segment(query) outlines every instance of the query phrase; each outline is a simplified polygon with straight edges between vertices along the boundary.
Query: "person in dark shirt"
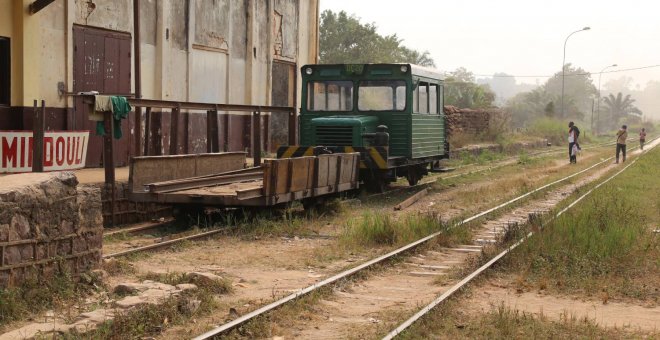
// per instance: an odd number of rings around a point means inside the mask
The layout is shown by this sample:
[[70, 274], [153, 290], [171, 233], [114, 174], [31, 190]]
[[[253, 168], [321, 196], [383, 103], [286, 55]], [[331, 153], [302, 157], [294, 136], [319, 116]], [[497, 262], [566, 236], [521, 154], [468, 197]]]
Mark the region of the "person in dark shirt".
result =
[[569, 128], [568, 138], [569, 146], [569, 163], [576, 163], [577, 150], [581, 150], [578, 140], [580, 132], [577, 126], [571, 121], [568, 126]]

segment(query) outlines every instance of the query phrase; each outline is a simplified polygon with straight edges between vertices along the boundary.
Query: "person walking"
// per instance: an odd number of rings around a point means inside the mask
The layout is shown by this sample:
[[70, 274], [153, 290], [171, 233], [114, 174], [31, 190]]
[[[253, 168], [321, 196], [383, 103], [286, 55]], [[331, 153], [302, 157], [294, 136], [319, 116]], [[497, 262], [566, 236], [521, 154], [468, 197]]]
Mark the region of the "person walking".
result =
[[623, 154], [623, 162], [625, 162], [626, 158], [626, 140], [628, 135], [627, 132], [627, 126], [623, 125], [619, 131], [617, 133], [616, 159], [616, 164], [620, 163], [619, 162], [619, 157], [621, 151]]
[[639, 134], [640, 148], [642, 151], [645, 143], [646, 134], [645, 129], [645, 128], [642, 128]]
[[568, 123], [569, 130], [568, 134], [569, 150], [569, 163], [576, 163], [577, 151], [580, 149], [578, 141], [579, 136], [580, 132], [576, 125], [572, 121]]

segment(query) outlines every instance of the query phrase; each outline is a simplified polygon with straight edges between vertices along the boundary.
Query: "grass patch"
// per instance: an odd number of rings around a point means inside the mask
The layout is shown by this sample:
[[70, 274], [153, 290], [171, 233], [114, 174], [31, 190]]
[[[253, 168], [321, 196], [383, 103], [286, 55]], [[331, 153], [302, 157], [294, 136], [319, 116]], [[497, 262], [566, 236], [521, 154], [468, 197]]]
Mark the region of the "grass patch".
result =
[[468, 240], [471, 234], [467, 228], [451, 228], [449, 224], [444, 222], [435, 214], [418, 214], [420, 213], [409, 214], [396, 218], [389, 214], [378, 212], [369, 212], [364, 214], [359, 218], [348, 222], [343, 233], [339, 239], [341, 244], [352, 248], [368, 247], [391, 246], [402, 245], [420, 239], [433, 233], [443, 231], [442, 242], [450, 243]]
[[137, 272], [133, 264], [124, 258], [111, 258], [103, 261], [102, 267], [110, 276], [133, 274]]
[[92, 274], [85, 274], [79, 282], [65, 270], [61, 269], [52, 278], [44, 279], [35, 274], [29, 276], [20, 287], [0, 289], [0, 328], [10, 322], [24, 319], [49, 309], [59, 310], [68, 315], [77, 314], [84, 304], [84, 298], [93, 292], [100, 289], [102, 285], [100, 278]]
[[114, 319], [103, 324], [98, 328], [90, 332], [81, 333], [76, 330], [60, 336], [64, 339], [137, 339], [157, 335], [170, 326], [183, 324], [196, 317], [210, 313], [216, 304], [212, 294], [204, 290], [184, 291], [180, 296], [171, 297], [161, 304], [157, 305], [142, 305], [127, 313], [118, 316]]
[[427, 316], [423, 318], [399, 336], [400, 339], [538, 339], [622, 339], [642, 337], [649, 335], [618, 329], [607, 329], [599, 327], [592, 321], [578, 318], [567, 315], [559, 320], [552, 320], [542, 315], [538, 316], [508, 308], [502, 305], [493, 306], [489, 312], [469, 314], [463, 311], [460, 301], [452, 300], [438, 308]]
[[660, 165], [660, 150], [655, 149], [621, 175], [596, 191], [577, 206], [552, 222], [505, 259], [508, 268], [521, 278], [518, 283], [525, 288], [534, 287], [572, 293], [585, 293], [591, 296], [599, 296], [605, 303], [611, 297], [649, 300], [658, 304], [660, 280], [657, 275], [660, 269], [660, 237], [652, 230], [660, 221], [660, 189], [655, 171]]

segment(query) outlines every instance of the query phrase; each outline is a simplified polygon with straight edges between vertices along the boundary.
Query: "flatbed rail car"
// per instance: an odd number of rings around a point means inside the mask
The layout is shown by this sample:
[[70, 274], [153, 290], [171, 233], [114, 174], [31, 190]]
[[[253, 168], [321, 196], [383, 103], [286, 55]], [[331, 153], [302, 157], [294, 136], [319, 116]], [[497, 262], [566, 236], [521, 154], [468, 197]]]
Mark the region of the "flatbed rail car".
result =
[[446, 124], [443, 109], [443, 76], [434, 70], [410, 64], [339, 64], [335, 65], [306, 65], [301, 68], [302, 78], [302, 96], [299, 123], [299, 145], [283, 146], [278, 149], [277, 157], [285, 158], [314, 155], [319, 149], [331, 152], [359, 152], [361, 156], [361, 179], [378, 191], [382, 191], [384, 185], [401, 177], [406, 177], [411, 185], [415, 185], [430, 170], [439, 170], [439, 159], [448, 158], [449, 150], [446, 135]]
[[260, 167], [245, 168], [246, 154], [242, 152], [221, 153], [171, 156], [150, 156], [133, 158], [130, 165], [129, 176], [130, 199], [135, 201], [182, 205], [229, 207], [262, 207], [275, 206], [292, 201], [301, 200], [305, 203], [313, 202], [319, 197], [358, 188], [359, 153], [331, 154], [298, 158], [278, 159], [266, 159]]

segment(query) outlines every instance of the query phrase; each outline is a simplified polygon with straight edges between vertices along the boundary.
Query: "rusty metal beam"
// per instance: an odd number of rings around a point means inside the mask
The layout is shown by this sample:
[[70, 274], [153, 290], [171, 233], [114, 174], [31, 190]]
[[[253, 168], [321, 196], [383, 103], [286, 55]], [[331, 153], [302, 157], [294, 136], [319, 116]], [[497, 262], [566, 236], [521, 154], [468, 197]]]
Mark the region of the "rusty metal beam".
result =
[[206, 187], [247, 181], [260, 180], [263, 178], [263, 170], [259, 168], [253, 168], [248, 171], [237, 171], [237, 173], [225, 173], [212, 176], [184, 179], [146, 184], [145, 189], [151, 193], [162, 193]]
[[32, 166], [32, 172], [44, 172], [44, 145], [45, 123], [45, 102], [43, 99], [41, 102], [41, 110], [37, 106], [37, 100], [34, 100], [34, 107], [33, 130], [33, 143]]
[[37, 0], [35, 1], [29, 5], [29, 11], [30, 15], [35, 14], [54, 2], [54, 0]]
[[105, 174], [105, 186], [107, 191], [110, 191], [111, 197], [110, 201], [111, 205], [110, 209], [111, 211], [111, 226], [115, 225], [116, 188], [115, 177], [114, 155], [113, 144], [113, 139], [114, 133], [112, 112], [104, 112], [104, 120], [105, 134], [103, 137], [103, 159]]
[[145, 122], [144, 144], [144, 151], [143, 155], [148, 156], [149, 154], [151, 138], [151, 134], [152, 112], [151, 113], [152, 108], [150, 107], [146, 107]]
[[[230, 104], [217, 104], [211, 103], [189, 102], [135, 98], [131, 98], [132, 94], [118, 94], [100, 93], [103, 95], [114, 95], [127, 97], [128, 102], [133, 106], [138, 107], [167, 108], [172, 109], [180, 105], [181, 109], [186, 110], [209, 111], [207, 110], [242, 112], [253, 112], [260, 109], [262, 113], [278, 112], [293, 113], [293, 122], [296, 122], [295, 108], [286, 106], [266, 106], [252, 105]], [[65, 95], [74, 97], [79, 96], [93, 98], [93, 95], [85, 95], [66, 92]]]
[[[137, 98], [141, 98], [141, 58], [140, 35], [140, 0], [133, 0], [134, 38], [133, 36], [134, 50], [134, 67], [135, 95]], [[142, 107], [136, 105], [135, 110], [134, 124], [135, 138], [135, 143], [134, 150], [135, 156], [140, 156], [141, 152], [142, 132]], [[145, 135], [148, 134], [145, 130]]]
[[129, 103], [133, 106], [139, 107], [168, 108], [172, 109], [178, 106], [183, 110], [197, 110], [206, 112], [210, 110], [242, 112], [253, 112], [259, 110], [262, 112], [295, 112], [294, 107], [272, 106], [240, 105], [238, 104], [217, 104], [193, 102], [182, 102], [163, 100], [128, 98]]
[[169, 138], [170, 142], [169, 149], [169, 155], [178, 155], [178, 136], [179, 124], [180, 120], [179, 118], [181, 109], [181, 105], [177, 103], [171, 112], [170, 127], [170, 134]]
[[252, 140], [253, 148], [252, 152], [253, 154], [253, 162], [254, 166], [261, 166], [261, 111], [262, 110], [258, 109], [253, 112], [252, 119], [252, 132], [253, 142]]

